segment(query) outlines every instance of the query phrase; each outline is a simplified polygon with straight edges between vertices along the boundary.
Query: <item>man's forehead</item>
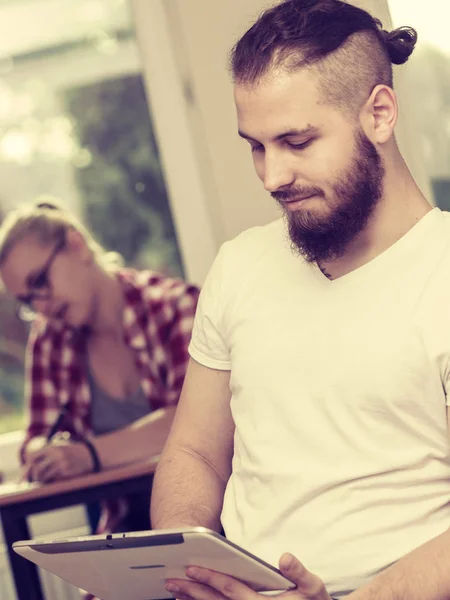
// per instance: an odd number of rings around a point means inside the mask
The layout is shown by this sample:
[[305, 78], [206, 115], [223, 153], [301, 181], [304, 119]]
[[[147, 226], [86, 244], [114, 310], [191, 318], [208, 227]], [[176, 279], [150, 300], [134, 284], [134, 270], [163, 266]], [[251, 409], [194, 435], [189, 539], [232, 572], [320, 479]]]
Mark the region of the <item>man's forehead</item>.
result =
[[253, 85], [235, 84], [235, 95], [238, 123], [238, 129], [242, 137], [256, 139], [260, 137], [275, 138], [288, 135], [302, 135], [317, 132], [323, 119], [323, 106], [319, 103], [315, 89], [316, 81], [302, 72], [292, 74], [284, 73], [269, 77]]
[[309, 97], [313, 94], [314, 96], [318, 95], [319, 85], [319, 77], [316, 69], [305, 68], [292, 72], [280, 68], [271, 70], [254, 82], [237, 81], [234, 85], [234, 91], [236, 100], [247, 98], [261, 99], [268, 97], [273, 99], [282, 98], [285, 100], [292, 94], [298, 95], [300, 94]]
[[[289, 125], [303, 128], [317, 114], [322, 111], [324, 105], [321, 105], [315, 78], [308, 75], [306, 71], [302, 71], [292, 74], [285, 73], [266, 77], [255, 84], [235, 84], [234, 93], [238, 119], [253, 122], [270, 119], [291, 121], [295, 118], [295, 122]], [[299, 118], [304, 123], [298, 123]]]

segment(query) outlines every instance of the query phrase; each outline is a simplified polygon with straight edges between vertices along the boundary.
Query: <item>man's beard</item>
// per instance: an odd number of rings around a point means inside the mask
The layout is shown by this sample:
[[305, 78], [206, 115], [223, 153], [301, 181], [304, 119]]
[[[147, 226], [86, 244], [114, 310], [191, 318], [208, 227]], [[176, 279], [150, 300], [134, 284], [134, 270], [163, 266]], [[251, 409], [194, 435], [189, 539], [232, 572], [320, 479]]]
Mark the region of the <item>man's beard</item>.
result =
[[333, 186], [333, 190], [336, 203], [326, 216], [316, 215], [314, 211], [302, 210], [289, 212], [281, 201], [291, 199], [304, 198], [311, 194], [325, 196], [320, 188], [298, 188], [293, 187], [288, 190], [271, 193], [282, 207], [287, 219], [289, 235], [294, 249], [300, 253], [308, 262], [318, 262], [334, 260], [343, 256], [349, 244], [366, 226], [383, 194], [383, 181], [385, 173], [382, 160], [375, 147], [363, 133], [359, 132], [356, 137], [356, 146], [351, 165]]

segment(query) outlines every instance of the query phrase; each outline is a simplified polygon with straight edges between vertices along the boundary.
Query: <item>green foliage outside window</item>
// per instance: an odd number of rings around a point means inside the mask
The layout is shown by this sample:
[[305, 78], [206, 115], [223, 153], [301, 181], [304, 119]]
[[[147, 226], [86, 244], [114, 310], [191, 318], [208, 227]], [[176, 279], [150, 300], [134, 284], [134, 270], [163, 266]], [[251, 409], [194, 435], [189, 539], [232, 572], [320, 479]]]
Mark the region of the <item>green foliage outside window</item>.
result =
[[87, 224], [106, 248], [120, 252], [128, 263], [144, 268], [151, 268], [176, 275], [182, 275], [181, 262], [155, 140], [151, 126], [141, 76], [128, 76], [69, 91], [65, 94], [67, 109], [73, 120], [80, 147], [87, 150], [90, 156], [90, 164], [77, 170], [78, 187], [82, 195]]

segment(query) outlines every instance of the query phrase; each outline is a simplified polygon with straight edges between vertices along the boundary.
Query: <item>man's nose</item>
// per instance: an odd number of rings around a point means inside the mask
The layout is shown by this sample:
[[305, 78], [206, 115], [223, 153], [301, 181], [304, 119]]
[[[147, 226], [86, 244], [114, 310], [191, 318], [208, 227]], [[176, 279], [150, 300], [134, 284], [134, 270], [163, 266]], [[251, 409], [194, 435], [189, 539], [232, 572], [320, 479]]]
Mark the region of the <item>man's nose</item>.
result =
[[276, 155], [266, 152], [263, 179], [264, 186], [267, 191], [271, 193], [279, 190], [284, 187], [292, 185], [295, 181], [295, 177], [293, 169], [288, 164], [283, 155]]

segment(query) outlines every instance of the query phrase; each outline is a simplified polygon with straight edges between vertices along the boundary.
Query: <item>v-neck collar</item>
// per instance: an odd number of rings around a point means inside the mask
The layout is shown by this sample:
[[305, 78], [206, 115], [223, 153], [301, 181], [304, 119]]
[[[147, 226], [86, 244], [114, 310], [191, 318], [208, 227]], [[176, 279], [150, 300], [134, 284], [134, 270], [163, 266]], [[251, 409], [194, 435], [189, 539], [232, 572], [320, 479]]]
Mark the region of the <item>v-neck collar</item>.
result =
[[395, 260], [396, 257], [406, 253], [411, 246], [417, 243], [424, 234], [440, 219], [442, 212], [437, 206], [427, 213], [409, 230], [389, 247], [369, 261], [341, 276], [334, 279], [329, 279], [315, 262], [311, 266], [317, 278], [321, 281], [323, 285], [335, 286], [371, 272], [381, 268], [383, 264], [389, 261]]

